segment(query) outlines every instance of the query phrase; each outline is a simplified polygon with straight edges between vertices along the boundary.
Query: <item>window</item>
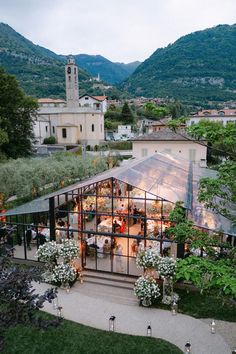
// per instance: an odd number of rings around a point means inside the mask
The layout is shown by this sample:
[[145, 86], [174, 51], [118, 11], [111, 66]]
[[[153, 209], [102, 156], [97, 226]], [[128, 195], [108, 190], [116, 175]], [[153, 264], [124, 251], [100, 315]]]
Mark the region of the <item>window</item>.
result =
[[102, 133], [103, 129], [102, 124], [100, 125], [101, 131]]
[[94, 132], [94, 124], [92, 124], [92, 132]]
[[82, 125], [80, 123], [80, 132], [82, 132]]
[[71, 76], [68, 76], [69, 81], [71, 81]]
[[148, 154], [148, 149], [146, 148], [142, 148], [141, 153], [141, 157], [146, 157]]
[[86, 95], [85, 100], [89, 100], [89, 96], [88, 98]]
[[74, 68], [74, 74], [76, 74], [76, 68]]
[[65, 138], [67, 137], [67, 133], [66, 128], [63, 128], [62, 131], [62, 137]]
[[53, 125], [52, 129], [54, 135], [55, 133], [55, 127]]
[[47, 133], [48, 131], [48, 126], [45, 126], [45, 129]]

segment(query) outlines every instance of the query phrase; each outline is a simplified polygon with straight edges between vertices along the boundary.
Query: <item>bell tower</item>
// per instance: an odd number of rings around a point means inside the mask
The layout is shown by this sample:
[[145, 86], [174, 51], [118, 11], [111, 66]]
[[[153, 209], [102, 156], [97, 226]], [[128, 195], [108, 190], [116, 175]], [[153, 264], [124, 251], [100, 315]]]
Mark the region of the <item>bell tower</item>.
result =
[[69, 57], [67, 61], [67, 63], [65, 67], [66, 90], [66, 94], [67, 106], [70, 107], [78, 107], [79, 105], [79, 97], [78, 76], [78, 68], [75, 63], [75, 59], [73, 57]]

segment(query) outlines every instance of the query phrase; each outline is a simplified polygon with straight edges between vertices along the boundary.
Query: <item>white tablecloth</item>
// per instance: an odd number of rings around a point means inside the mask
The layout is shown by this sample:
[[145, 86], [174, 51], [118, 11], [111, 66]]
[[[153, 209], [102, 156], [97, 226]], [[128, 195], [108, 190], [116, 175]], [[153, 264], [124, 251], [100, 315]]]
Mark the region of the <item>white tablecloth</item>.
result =
[[[101, 232], [105, 231], [108, 232], [112, 232], [112, 220], [113, 219], [109, 218], [108, 219], [101, 221], [101, 222], [98, 226], [98, 231]], [[115, 218], [113, 220], [117, 220], [116, 221], [119, 226], [121, 226], [121, 221]]]

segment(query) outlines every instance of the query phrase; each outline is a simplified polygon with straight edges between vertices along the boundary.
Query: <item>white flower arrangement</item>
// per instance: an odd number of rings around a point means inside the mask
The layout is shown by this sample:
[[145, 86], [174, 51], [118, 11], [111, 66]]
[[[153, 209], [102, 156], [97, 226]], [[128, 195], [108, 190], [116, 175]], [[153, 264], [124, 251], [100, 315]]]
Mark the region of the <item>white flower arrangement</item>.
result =
[[40, 261], [51, 263], [56, 262], [57, 258], [59, 257], [58, 246], [55, 241], [50, 241], [52, 242], [47, 242], [39, 247], [36, 253], [35, 257], [39, 258]]
[[53, 269], [51, 280], [54, 283], [59, 284], [68, 283], [68, 284], [72, 282], [77, 278], [77, 274], [76, 269], [68, 264], [60, 264]]
[[64, 262], [69, 262], [75, 258], [79, 256], [79, 249], [77, 246], [75, 241], [70, 239], [65, 239], [61, 245], [59, 245], [59, 255], [63, 258]]
[[140, 268], [156, 268], [160, 258], [156, 249], [151, 249], [147, 248], [149, 249], [145, 249], [138, 252], [136, 259], [136, 263], [139, 269]]
[[168, 257], [160, 257], [158, 262], [157, 265], [156, 269], [161, 277], [165, 278], [170, 277], [174, 277], [174, 276], [176, 272], [176, 261], [174, 258]]
[[140, 277], [139, 277], [135, 284], [134, 289], [134, 294], [141, 300], [150, 300], [158, 298], [160, 295], [160, 290], [158, 285], [153, 277], [147, 276], [142, 276]]

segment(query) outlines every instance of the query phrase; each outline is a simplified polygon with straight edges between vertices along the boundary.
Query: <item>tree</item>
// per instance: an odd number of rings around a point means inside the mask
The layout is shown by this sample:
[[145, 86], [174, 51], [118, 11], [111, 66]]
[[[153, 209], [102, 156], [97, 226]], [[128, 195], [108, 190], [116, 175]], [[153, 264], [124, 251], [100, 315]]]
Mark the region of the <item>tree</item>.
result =
[[[219, 122], [211, 122], [207, 120], [202, 120], [201, 122], [186, 128], [187, 132], [192, 136], [195, 142], [198, 140], [200, 144], [205, 144], [199, 140], [202, 138], [207, 141], [207, 147], [213, 157], [218, 157], [216, 166], [215, 164], [213, 169], [217, 170], [217, 175], [215, 178], [207, 177], [200, 180], [198, 199], [204, 204], [206, 208], [209, 208], [233, 221], [236, 225], [236, 153], [236, 125], [233, 123], [228, 123], [225, 125]], [[178, 120], [172, 120], [168, 126], [175, 131], [179, 125], [183, 123], [182, 119]]]
[[169, 111], [172, 118], [173, 119], [175, 119], [185, 115], [185, 109], [182, 103], [178, 101], [175, 101], [169, 105]]
[[0, 152], [6, 156], [14, 159], [18, 157], [30, 155], [32, 150], [33, 132], [33, 121], [37, 108], [37, 102], [32, 98], [25, 95], [14, 76], [12, 76], [4, 72], [4, 70], [0, 68], [0, 88], [1, 86], [0, 95]]
[[[40, 281], [40, 276], [37, 270], [24, 267], [17, 266], [11, 263], [8, 258], [2, 258], [0, 264], [0, 330], [2, 335], [8, 327], [15, 326], [19, 324], [28, 325], [33, 325], [45, 329], [51, 325], [56, 326], [60, 323], [59, 319], [51, 320], [43, 320], [37, 316], [37, 312], [42, 308], [45, 301], [51, 302], [56, 296], [57, 290], [52, 288], [48, 290], [42, 295], [37, 294], [36, 295], [32, 285], [32, 281]], [[4, 339], [3, 335], [0, 339], [0, 350]]]
[[198, 197], [199, 201], [204, 203], [207, 208], [210, 208], [236, 223], [235, 211], [236, 199], [236, 124], [228, 122], [225, 126], [219, 122], [211, 122], [207, 120], [202, 120], [201, 122], [188, 128], [188, 132], [195, 138], [199, 139], [203, 137], [207, 140], [211, 154], [218, 163], [215, 167], [218, 173], [215, 179], [209, 177], [201, 179]]
[[130, 124], [134, 123], [134, 115], [129, 106], [127, 102], [125, 102], [122, 108], [121, 114], [121, 118], [123, 122], [123, 123], [127, 124], [130, 123]]
[[143, 107], [138, 111], [139, 115], [144, 116], [151, 119], [158, 119], [163, 118], [169, 114], [169, 110], [168, 107], [164, 106], [159, 106], [152, 102], [147, 102], [149, 103], [145, 103]]

